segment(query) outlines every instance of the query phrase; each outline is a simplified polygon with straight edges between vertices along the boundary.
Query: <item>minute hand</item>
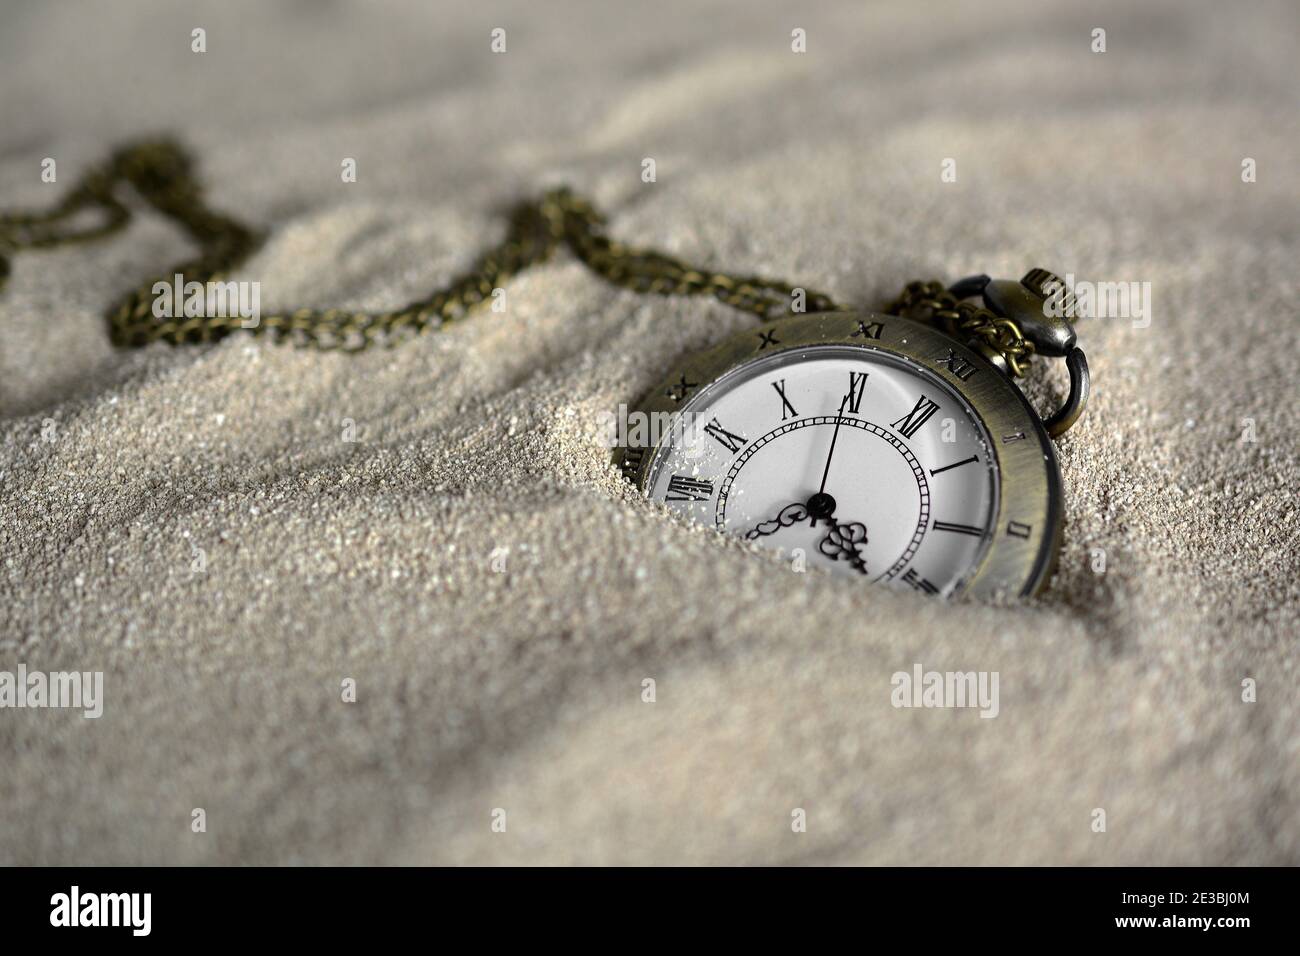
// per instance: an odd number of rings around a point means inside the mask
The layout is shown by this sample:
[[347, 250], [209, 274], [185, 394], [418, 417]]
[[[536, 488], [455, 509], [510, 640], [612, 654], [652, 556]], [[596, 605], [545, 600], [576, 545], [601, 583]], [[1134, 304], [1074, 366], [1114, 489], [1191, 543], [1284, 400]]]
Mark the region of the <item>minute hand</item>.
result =
[[837, 416], [832, 438], [818, 494], [824, 494], [830, 467], [834, 452], [840, 426], [843, 420], [843, 410], [849, 396], [845, 395], [841, 402]]

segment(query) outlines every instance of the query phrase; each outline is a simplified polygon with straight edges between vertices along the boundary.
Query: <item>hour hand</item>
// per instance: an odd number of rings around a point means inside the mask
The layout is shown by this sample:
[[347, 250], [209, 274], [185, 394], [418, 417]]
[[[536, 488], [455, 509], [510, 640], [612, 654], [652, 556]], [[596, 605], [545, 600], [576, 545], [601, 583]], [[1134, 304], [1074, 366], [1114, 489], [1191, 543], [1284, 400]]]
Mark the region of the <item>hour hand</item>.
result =
[[818, 545], [819, 552], [833, 560], [846, 560], [856, 570], [863, 574], [869, 573], [860, 549], [865, 548], [867, 544], [867, 530], [864, 524], [857, 522], [834, 523]]
[[809, 510], [805, 503], [794, 503], [784, 507], [774, 519], [761, 522], [743, 536], [748, 540], [752, 540], [773, 534], [785, 527], [794, 525], [810, 517]]

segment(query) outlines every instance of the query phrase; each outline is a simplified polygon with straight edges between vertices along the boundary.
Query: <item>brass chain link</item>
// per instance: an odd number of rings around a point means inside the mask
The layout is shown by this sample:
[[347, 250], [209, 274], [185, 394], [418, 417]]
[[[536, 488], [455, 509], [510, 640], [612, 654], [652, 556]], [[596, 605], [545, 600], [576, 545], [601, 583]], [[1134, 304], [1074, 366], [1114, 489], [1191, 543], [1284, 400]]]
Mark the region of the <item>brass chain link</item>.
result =
[[936, 324], [950, 335], [963, 342], [978, 339], [1000, 354], [1006, 361], [1009, 374], [1023, 377], [1035, 350], [1034, 343], [1026, 339], [1017, 323], [969, 300], [959, 300], [938, 281], [912, 281], [906, 285], [901, 295], [885, 309], [887, 314], [904, 315]]
[[[561, 244], [605, 281], [637, 292], [661, 295], [705, 295], [766, 320], [789, 310], [800, 287], [781, 281], [701, 270], [664, 253], [625, 245], [604, 234], [604, 219], [585, 199], [562, 187], [511, 209], [506, 237], [447, 286], [401, 308], [382, 312], [306, 308], [261, 316], [259, 324], [247, 331], [322, 349], [362, 350], [374, 344], [393, 344], [407, 336], [461, 320], [518, 272], [551, 258]], [[207, 206], [190, 157], [174, 141], [158, 140], [131, 144], [116, 151], [104, 166], [91, 170], [49, 213], [0, 214], [0, 290], [8, 277], [10, 256], [17, 250], [48, 248], [93, 240], [124, 230], [132, 212], [116, 194], [120, 185], [129, 184], [147, 204], [175, 223], [199, 246], [200, 254], [171, 268], [166, 277], [141, 284], [110, 308], [107, 317], [111, 341], [118, 347], [138, 347], [159, 341], [179, 345], [213, 342], [244, 328], [241, 315], [154, 316], [154, 284], [179, 272], [187, 283], [224, 281], [252, 255], [264, 238], [257, 232]], [[938, 282], [912, 282], [886, 311], [931, 321], [964, 339], [975, 335], [1003, 354], [1012, 373], [1022, 375], [1033, 348], [1013, 322], [967, 302], [959, 302]], [[826, 294], [803, 288], [805, 310], [811, 312], [846, 310]], [[103, 218], [98, 224], [76, 227], [75, 218], [96, 209]]]

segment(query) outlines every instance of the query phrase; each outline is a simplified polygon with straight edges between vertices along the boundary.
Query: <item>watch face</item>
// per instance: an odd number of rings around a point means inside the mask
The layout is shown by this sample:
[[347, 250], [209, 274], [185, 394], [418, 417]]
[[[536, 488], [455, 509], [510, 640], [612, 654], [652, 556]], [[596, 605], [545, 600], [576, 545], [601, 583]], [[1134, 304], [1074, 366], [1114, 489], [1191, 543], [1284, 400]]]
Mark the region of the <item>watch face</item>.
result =
[[994, 601], [1032, 595], [1047, 581], [1060, 546], [1062, 502], [1054, 451], [1038, 417], [1013, 382], [980, 354], [928, 323], [864, 312], [829, 312], [790, 316], [730, 336], [707, 351], [686, 356], [621, 425], [613, 462], [644, 492], [684, 518], [785, 553], [794, 570], [826, 569], [850, 579], [945, 595], [960, 593]]
[[970, 405], [938, 376], [907, 358], [875, 350], [827, 345], [778, 351], [741, 365], [696, 392], [650, 462], [646, 493], [689, 518], [783, 552], [797, 561], [867, 580], [944, 595], [959, 590], [980, 563], [993, 535], [999, 495], [999, 474], [987, 431]]

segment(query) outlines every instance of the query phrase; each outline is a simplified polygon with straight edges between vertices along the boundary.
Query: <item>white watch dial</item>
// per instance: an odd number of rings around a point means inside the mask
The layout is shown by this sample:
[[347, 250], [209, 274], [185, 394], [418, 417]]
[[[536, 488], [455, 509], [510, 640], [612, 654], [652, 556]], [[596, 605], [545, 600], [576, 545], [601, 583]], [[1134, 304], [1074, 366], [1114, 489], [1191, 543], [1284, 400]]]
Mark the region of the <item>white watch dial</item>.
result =
[[867, 580], [891, 583], [931, 593], [954, 593], [974, 571], [990, 540], [999, 491], [996, 464], [985, 429], [967, 403], [937, 377], [904, 358], [876, 350], [827, 345], [778, 352], [738, 368], [700, 390], [682, 409], [680, 423], [662, 442], [650, 467], [649, 495], [697, 521], [781, 550], [807, 566], [825, 567]]

